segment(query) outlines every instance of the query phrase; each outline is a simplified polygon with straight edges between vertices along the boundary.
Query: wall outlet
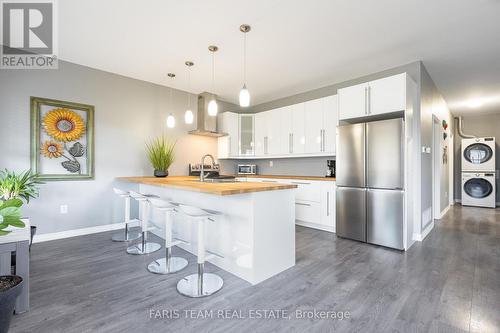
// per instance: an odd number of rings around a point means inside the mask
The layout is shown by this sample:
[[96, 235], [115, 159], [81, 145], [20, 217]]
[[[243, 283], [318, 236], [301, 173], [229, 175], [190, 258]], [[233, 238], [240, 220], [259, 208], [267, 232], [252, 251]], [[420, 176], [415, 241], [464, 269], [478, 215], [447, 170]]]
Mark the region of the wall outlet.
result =
[[273, 167], [273, 161], [269, 161], [269, 166], [272, 167]]
[[60, 208], [60, 214], [67, 214], [68, 212], [68, 206], [66, 205], [61, 205]]

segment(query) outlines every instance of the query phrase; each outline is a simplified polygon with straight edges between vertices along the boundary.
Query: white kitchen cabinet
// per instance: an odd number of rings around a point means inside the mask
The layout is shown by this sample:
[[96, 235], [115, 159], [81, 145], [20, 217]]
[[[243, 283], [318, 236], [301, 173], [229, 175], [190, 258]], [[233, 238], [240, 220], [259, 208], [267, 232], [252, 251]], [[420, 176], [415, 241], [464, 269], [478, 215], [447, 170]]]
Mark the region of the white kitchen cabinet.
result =
[[369, 116], [406, 110], [406, 87], [407, 73], [400, 74], [344, 88], [338, 90], [339, 118], [342, 120]]
[[223, 112], [218, 119], [218, 129], [223, 132], [228, 134], [228, 136], [218, 138], [218, 158], [226, 158], [235, 157], [239, 156], [239, 117], [237, 113], [229, 112]]
[[247, 177], [247, 181], [254, 182], [280, 183], [289, 184], [293, 184], [298, 186], [295, 192], [296, 224], [326, 231], [335, 232], [335, 182], [329, 181], [298, 179], [264, 178]]
[[304, 154], [305, 150], [305, 142], [306, 144], [305, 135], [305, 114], [304, 103], [300, 103], [292, 106], [291, 108], [292, 116], [292, 145], [291, 149], [293, 154]]
[[239, 156], [254, 156], [254, 114], [239, 114]]
[[316, 99], [304, 103], [305, 122], [305, 153], [320, 153], [322, 150], [322, 145], [323, 115], [323, 99]]
[[393, 112], [402, 111], [406, 109], [406, 73], [396, 75], [381, 79], [369, 82], [368, 98], [369, 102], [369, 106], [368, 113], [371, 115]]
[[335, 156], [336, 150], [336, 131], [338, 124], [339, 120], [338, 111], [338, 96], [336, 95], [324, 97], [323, 104], [323, 137], [324, 141], [323, 146], [323, 152], [328, 153]]
[[267, 112], [261, 112], [254, 115], [255, 131], [254, 135], [255, 153], [256, 156], [264, 156], [267, 152], [266, 146], [267, 138], [266, 140], [267, 130]]
[[364, 83], [344, 88], [338, 90], [339, 116], [340, 119], [348, 119], [366, 116], [367, 110], [367, 97], [368, 83]]
[[281, 142], [281, 113], [279, 109], [275, 109], [277, 110], [266, 111], [267, 115], [267, 155], [271, 155], [271, 156], [280, 154]]
[[280, 120], [281, 118], [280, 127], [280, 144], [279, 155], [283, 155], [292, 154], [292, 150], [293, 140], [292, 136], [294, 128], [293, 127], [293, 109], [292, 111], [293, 106], [287, 106], [277, 110], [280, 114]]

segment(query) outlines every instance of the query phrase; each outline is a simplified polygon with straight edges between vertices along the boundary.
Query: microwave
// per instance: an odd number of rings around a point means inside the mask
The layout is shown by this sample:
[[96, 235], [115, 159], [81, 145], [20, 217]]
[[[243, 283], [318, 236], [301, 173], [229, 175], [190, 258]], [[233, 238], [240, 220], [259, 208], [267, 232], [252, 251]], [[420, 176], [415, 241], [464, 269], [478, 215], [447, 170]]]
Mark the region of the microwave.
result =
[[237, 169], [237, 173], [240, 174], [244, 174], [253, 175], [257, 174], [257, 166], [254, 164], [246, 164], [244, 165], [238, 164]]

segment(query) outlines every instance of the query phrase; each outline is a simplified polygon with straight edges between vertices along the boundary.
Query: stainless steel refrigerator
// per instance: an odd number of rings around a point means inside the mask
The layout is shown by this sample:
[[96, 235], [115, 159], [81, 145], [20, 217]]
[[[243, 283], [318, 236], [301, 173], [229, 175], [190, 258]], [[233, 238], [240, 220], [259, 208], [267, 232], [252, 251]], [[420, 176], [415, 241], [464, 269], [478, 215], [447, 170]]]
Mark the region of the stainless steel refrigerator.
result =
[[404, 213], [404, 122], [403, 118], [393, 119], [338, 126], [337, 158], [336, 223], [337, 236], [403, 250], [404, 246], [403, 237]]

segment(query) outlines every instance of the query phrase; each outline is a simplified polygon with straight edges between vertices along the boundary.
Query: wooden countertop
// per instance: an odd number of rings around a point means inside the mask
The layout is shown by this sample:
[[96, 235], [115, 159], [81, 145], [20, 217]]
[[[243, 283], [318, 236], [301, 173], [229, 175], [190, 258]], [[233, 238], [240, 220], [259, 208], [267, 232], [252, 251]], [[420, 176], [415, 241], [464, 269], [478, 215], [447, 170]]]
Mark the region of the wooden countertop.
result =
[[336, 178], [331, 177], [311, 176], [300, 176], [280, 175], [236, 175], [236, 177], [241, 178], [265, 178], [286, 179], [297, 179], [308, 180], [327, 181], [336, 181]]
[[240, 182], [218, 183], [201, 182], [197, 181], [198, 177], [188, 176], [169, 176], [164, 178], [150, 177], [117, 177], [118, 180], [143, 184], [157, 186], [173, 188], [196, 192], [208, 193], [218, 195], [230, 195], [266, 191], [289, 189], [297, 188], [297, 185], [289, 184], [268, 183], [250, 182]]

